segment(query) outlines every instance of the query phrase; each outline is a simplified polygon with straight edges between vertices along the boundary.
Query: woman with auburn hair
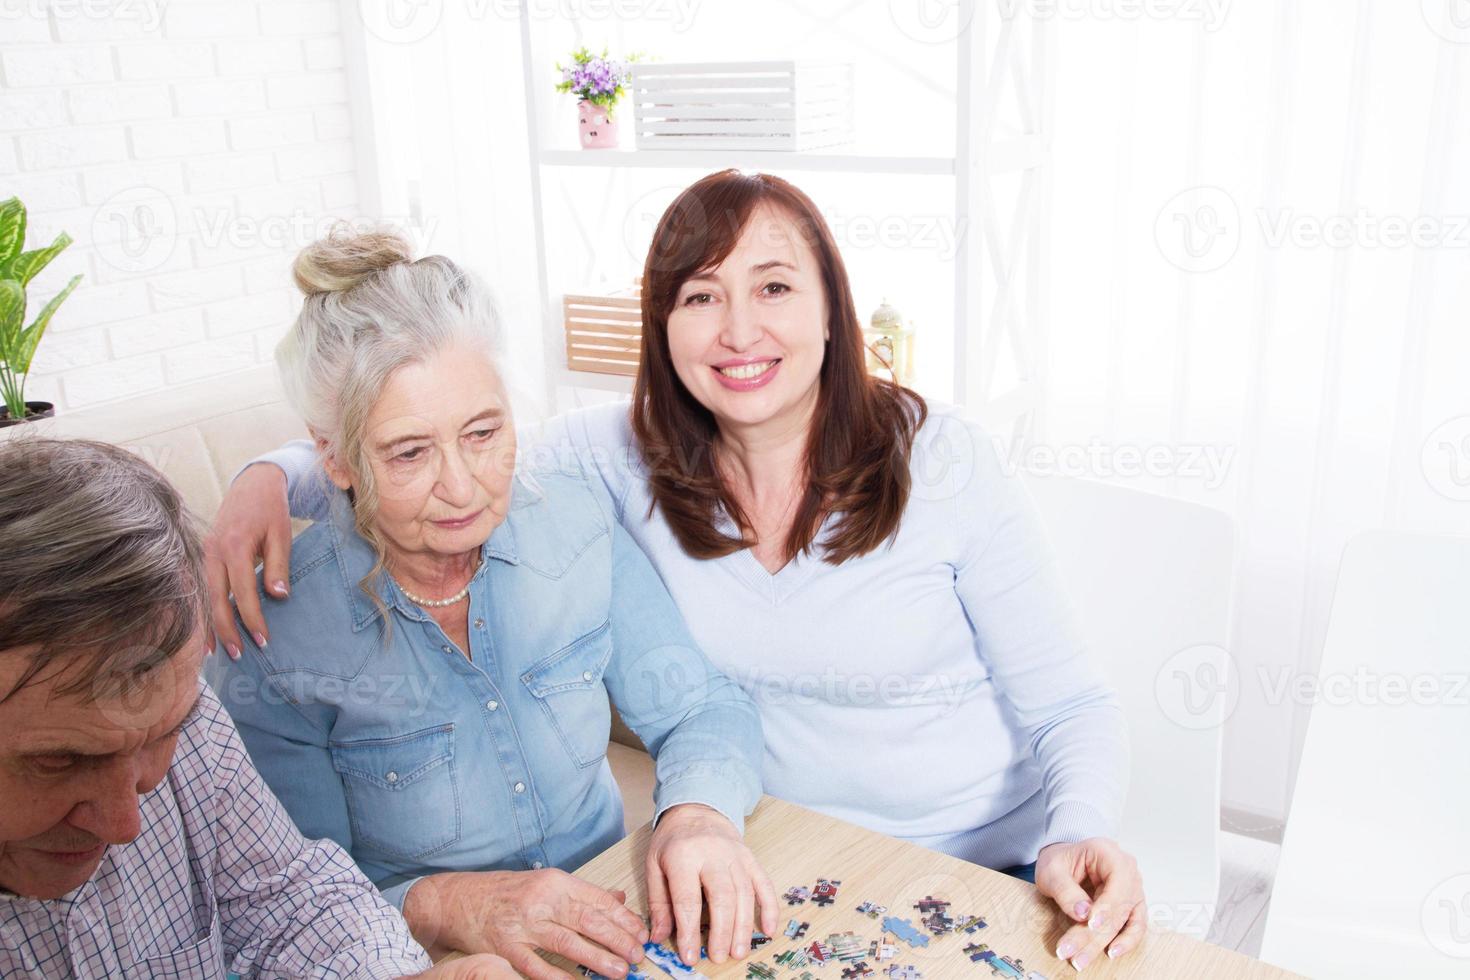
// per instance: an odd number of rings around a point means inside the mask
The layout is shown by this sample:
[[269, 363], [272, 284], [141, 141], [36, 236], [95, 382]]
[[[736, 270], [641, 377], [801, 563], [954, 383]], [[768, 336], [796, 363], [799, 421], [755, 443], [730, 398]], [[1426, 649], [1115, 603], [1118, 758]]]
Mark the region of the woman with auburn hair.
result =
[[[765, 737], [765, 792], [873, 829], [1035, 881], [1071, 920], [1056, 953], [1080, 970], [1103, 952], [1115, 957], [1136, 948], [1146, 929], [1146, 907], [1136, 863], [1112, 838], [1127, 787], [1127, 738], [1121, 708], [1087, 657], [1033, 507], [983, 431], [956, 413], [866, 372], [861, 331], [844, 265], [825, 221], [807, 195], [779, 177], [728, 170], [705, 177], [680, 193], [658, 222], [644, 268], [642, 353], [632, 406], [602, 406], [553, 419], [534, 452], [571, 455], [602, 477], [619, 520], [648, 554], [710, 661], [747, 691], [759, 708]], [[282, 467], [251, 466], [230, 491], [219, 520], [244, 553], [224, 556], [237, 567], [262, 554], [267, 570], [284, 563], [287, 487], [305, 486], [311, 455], [296, 445], [264, 458]], [[308, 517], [317, 503], [293, 492], [291, 504]], [[216, 616], [222, 640], [234, 635], [233, 621]], [[251, 629], [261, 616], [241, 605], [241, 618]]]

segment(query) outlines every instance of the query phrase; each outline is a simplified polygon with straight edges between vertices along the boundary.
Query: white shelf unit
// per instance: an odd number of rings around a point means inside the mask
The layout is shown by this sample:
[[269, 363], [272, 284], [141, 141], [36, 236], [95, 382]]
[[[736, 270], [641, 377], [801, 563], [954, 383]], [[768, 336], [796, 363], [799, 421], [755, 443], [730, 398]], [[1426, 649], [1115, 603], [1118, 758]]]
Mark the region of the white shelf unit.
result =
[[[540, 103], [551, 86], [537, 72], [532, 23], [525, 0], [520, 0], [522, 61], [527, 94], [532, 208], [541, 306], [547, 407], [556, 412], [558, 387], [630, 392], [632, 378], [570, 371], [566, 365], [560, 296], [549, 287], [548, 263], [556, 245], [548, 240], [543, 181], [544, 168], [582, 168], [612, 174], [629, 169], [691, 170], [691, 179], [728, 166], [755, 170], [869, 174], [877, 178], [921, 175], [951, 179], [954, 227], [961, 230], [954, 255], [952, 395], [1004, 439], [1035, 437], [1044, 382], [1046, 307], [1045, 303], [1052, 91], [1050, 64], [1056, 24], [1049, 18], [1028, 18], [1025, 6], [994, 0], [959, 0], [958, 23], [969, 25], [955, 34], [955, 155], [887, 155], [837, 149], [814, 152], [694, 150], [594, 150], [546, 148], [540, 128]], [[1016, 207], [1006, 224], [994, 207], [996, 179], [1019, 176]], [[997, 380], [996, 365], [1007, 347], [1015, 376], [1009, 387]], [[1004, 132], [998, 123], [1004, 100], [1020, 123]]]

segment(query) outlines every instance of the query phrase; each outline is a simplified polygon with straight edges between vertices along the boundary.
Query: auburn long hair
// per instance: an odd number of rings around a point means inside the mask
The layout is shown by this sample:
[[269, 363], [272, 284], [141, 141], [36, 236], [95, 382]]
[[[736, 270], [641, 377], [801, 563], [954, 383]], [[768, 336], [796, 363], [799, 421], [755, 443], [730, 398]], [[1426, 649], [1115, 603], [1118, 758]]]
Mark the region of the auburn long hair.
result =
[[[729, 169], [706, 176], [683, 191], [660, 217], [645, 262], [641, 307], [643, 330], [631, 421], [651, 486], [653, 500], [687, 554], [699, 559], [718, 558], [754, 545], [753, 527], [719, 473], [715, 457], [718, 429], [713, 415], [693, 397], [676, 375], [669, 349], [668, 320], [681, 285], [694, 274], [717, 266], [732, 252], [752, 214], [761, 204], [774, 206], [790, 217], [818, 259], [826, 298], [828, 340], [819, 376], [819, 394], [806, 449], [806, 482], [784, 549], [786, 561], [821, 545], [823, 560], [837, 565], [874, 550], [896, 534], [911, 490], [909, 463], [914, 436], [927, 416], [927, 405], [917, 393], [867, 373], [863, 339], [845, 267], [827, 224], [811, 200], [799, 189], [778, 177]], [[738, 537], [718, 527], [722, 514], [734, 521]], [[838, 517], [821, 542], [815, 540], [829, 514]]]

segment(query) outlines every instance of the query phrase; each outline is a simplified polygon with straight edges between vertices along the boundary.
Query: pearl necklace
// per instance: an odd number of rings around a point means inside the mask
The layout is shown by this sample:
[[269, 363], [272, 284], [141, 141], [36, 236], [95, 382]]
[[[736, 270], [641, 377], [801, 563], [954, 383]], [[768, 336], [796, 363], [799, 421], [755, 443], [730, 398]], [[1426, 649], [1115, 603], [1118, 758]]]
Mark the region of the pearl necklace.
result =
[[[463, 600], [468, 593], [475, 574], [473, 570], [470, 579], [461, 590], [452, 596], [439, 600], [427, 599], [416, 595], [404, 587], [396, 578], [390, 577], [404, 595], [417, 605], [430, 608], [442, 608], [454, 605]], [[479, 568], [479, 562], [477, 559], [475, 571]]]

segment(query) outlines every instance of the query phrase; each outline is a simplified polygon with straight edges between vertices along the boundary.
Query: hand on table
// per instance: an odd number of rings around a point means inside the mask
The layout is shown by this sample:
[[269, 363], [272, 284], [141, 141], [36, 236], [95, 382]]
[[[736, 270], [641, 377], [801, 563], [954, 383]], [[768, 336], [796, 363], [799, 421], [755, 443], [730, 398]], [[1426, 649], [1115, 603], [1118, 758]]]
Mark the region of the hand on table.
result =
[[206, 577], [210, 593], [210, 613], [214, 636], [232, 658], [239, 659], [242, 648], [230, 599], [232, 593], [242, 621], [261, 647], [269, 638], [258, 595], [255, 568], [257, 559], [262, 560], [267, 593], [281, 599], [287, 598], [292, 535], [285, 473], [276, 465], [260, 464], [247, 467], [228, 489], [204, 542]]
[[755, 906], [760, 905], [760, 931], [773, 936], [777, 926], [776, 893], [770, 881], [732, 823], [718, 811], [700, 804], [681, 804], [662, 813], [650, 843], [646, 867], [652, 941], [661, 942], [676, 934], [675, 948], [686, 965], [694, 966], [699, 961], [701, 910], [707, 901], [709, 912], [708, 955], [712, 962], [723, 963], [730, 957], [740, 959], [748, 953], [755, 924]]
[[649, 939], [642, 920], [625, 906], [625, 893], [604, 890], [558, 869], [517, 872], [504, 871], [445, 873], [422, 879], [408, 891], [403, 911], [419, 941], [472, 953], [491, 951], [503, 956], [515, 970], [532, 980], [570, 980], [569, 976], [536, 954], [538, 949], [551, 952], [612, 979], [625, 977], [629, 966], [643, 960], [643, 943]]
[[1114, 841], [1106, 838], [1092, 838], [1076, 843], [1055, 843], [1042, 848], [1037, 858], [1035, 880], [1039, 892], [1055, 901], [1065, 915], [1076, 923], [1063, 934], [1055, 954], [1080, 971], [1105, 950], [1112, 959], [1135, 949], [1147, 930], [1147, 910], [1137, 862]]
[[519, 976], [505, 959], [493, 954], [479, 954], [471, 956], [462, 957], [436, 966], [425, 972], [414, 975], [414, 980], [520, 980]]

